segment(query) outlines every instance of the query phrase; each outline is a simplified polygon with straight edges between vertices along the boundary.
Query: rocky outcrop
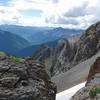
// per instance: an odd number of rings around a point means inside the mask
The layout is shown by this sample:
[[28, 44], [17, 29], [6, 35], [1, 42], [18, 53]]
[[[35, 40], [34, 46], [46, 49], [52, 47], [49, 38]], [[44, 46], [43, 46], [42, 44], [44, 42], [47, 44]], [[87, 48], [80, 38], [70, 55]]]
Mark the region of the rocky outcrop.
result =
[[67, 71], [69, 69], [69, 65], [68, 67], [65, 67], [66, 64], [67, 66], [72, 59], [73, 59], [74, 53], [68, 41], [63, 39], [61, 40], [59, 40], [57, 45], [53, 48], [51, 48], [47, 46], [43, 46], [39, 49], [41, 50], [39, 50], [33, 55], [33, 59], [36, 60], [44, 62], [46, 66], [47, 71], [51, 73], [50, 74], [51, 76], [56, 75], [63, 72]]
[[55, 84], [51, 82], [49, 77], [45, 70], [45, 65], [39, 62], [33, 61], [33, 59], [32, 58], [20, 59], [20, 61], [16, 60], [13, 59], [15, 58], [4, 56], [0, 56], [0, 100], [55, 100], [56, 88]]
[[87, 83], [89, 83], [93, 78], [95, 74], [99, 74], [100, 72], [100, 58], [99, 56], [95, 63], [91, 66], [90, 71], [88, 76]]
[[[91, 66], [87, 81], [86, 86], [77, 92], [71, 99], [72, 100], [91, 100], [89, 96], [89, 91], [94, 88], [100, 88], [100, 57], [98, 57], [93, 65]], [[93, 100], [100, 100], [100, 93], [98, 93], [94, 98]]]
[[70, 37], [68, 37], [68, 39], [69, 43], [73, 45], [74, 43], [78, 42], [81, 36], [81, 34], [77, 34], [75, 35], [74, 35]]
[[100, 49], [100, 22], [99, 22], [95, 24], [94, 24], [87, 29], [80, 38], [80, 39], [77, 44], [77, 50], [76, 54], [74, 58], [74, 61], [72, 61], [76, 64], [83, 61], [84, 60], [85, 60], [91, 57], [97, 53]]

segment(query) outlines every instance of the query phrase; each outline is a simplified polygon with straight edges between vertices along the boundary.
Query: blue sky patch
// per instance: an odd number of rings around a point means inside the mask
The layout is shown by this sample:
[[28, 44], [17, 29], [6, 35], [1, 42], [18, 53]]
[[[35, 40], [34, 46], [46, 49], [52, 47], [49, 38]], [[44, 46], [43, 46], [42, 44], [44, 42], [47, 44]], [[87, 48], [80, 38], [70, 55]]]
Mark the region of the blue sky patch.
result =
[[8, 6], [10, 1], [12, 0], [0, 0], [0, 4], [4, 6]]
[[40, 10], [33, 10], [29, 9], [31, 10], [20, 10], [19, 12], [23, 15], [28, 18], [35, 17], [41, 17], [41, 15], [42, 11]]

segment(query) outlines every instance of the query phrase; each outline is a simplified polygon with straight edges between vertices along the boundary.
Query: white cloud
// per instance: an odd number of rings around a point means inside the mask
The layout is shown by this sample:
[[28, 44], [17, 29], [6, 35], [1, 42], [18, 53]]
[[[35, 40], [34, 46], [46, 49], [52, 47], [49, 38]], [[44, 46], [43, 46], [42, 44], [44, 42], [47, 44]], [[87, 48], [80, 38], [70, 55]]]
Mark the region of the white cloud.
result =
[[[100, 20], [99, 14], [100, 12], [100, 8], [99, 4], [100, 4], [99, 2], [98, 4], [99, 0], [94, 0], [93, 2], [90, 0], [66, 0], [67, 1], [63, 0], [59, 0], [58, 5], [57, 3], [56, 8], [53, 8], [53, 11], [52, 9], [50, 10], [51, 12], [48, 14], [49, 11], [47, 8], [47, 11], [44, 12], [44, 16], [45, 16], [46, 22], [50, 23], [51, 22], [55, 24], [62, 25], [63, 27], [63, 25], [67, 27], [76, 28], [86, 28], [90, 25]], [[46, 16], [47, 14], [49, 15], [47, 16]]]
[[23, 22], [21, 22], [23, 18], [23, 17], [20, 13], [19, 14], [17, 10], [13, 8], [13, 9], [9, 7], [6, 7], [0, 6], [0, 24], [14, 24], [18, 23], [19, 24]]
[[[59, 26], [73, 28], [86, 28], [90, 25], [100, 20], [100, 8], [99, 3], [100, 5], [100, 0], [11, 0], [9, 3], [9, 5], [5, 7], [6, 6], [0, 6], [0, 23], [3, 24], [7, 23], [12, 24], [28, 25], [33, 26], [31, 25], [42, 26], [48, 25], [51, 26]], [[41, 16], [39, 17], [38, 18], [33, 16], [33, 18], [26, 18], [25, 16], [21, 14], [20, 10], [41, 10], [42, 12]]]
[[52, 2], [48, 0], [13, 0], [9, 2], [10, 6], [11, 6], [17, 9], [18, 10], [22, 10], [33, 9], [37, 9], [42, 10], [46, 8], [48, 8], [48, 6], [52, 4]]

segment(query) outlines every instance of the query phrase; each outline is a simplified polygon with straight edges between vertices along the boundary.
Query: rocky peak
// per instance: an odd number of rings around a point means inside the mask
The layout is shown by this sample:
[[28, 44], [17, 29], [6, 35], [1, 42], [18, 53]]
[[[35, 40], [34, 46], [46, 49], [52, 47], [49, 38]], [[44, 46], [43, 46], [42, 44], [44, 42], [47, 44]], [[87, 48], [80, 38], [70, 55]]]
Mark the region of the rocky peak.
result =
[[82, 60], [85, 60], [91, 57], [97, 53], [100, 49], [100, 22], [99, 22], [95, 24], [94, 24], [87, 29], [80, 38], [77, 44], [77, 50], [76, 54], [74, 58], [74, 62], [78, 63], [79, 62]]
[[53, 49], [52, 56], [56, 55], [54, 56], [57, 57], [57, 55], [61, 53], [62, 51], [63, 53], [61, 54], [65, 53], [66, 50], [70, 48], [68, 41], [64, 40], [59, 40], [57, 46]]
[[33, 59], [39, 61], [44, 62], [44, 60], [45, 60], [49, 57], [50, 57], [52, 52], [52, 48], [50, 48], [50, 47], [46, 45], [42, 45], [38, 51], [33, 55]]
[[30, 57], [25, 59], [20, 59], [20, 61], [14, 61], [14, 58], [5, 56], [0, 56], [0, 100], [55, 100], [56, 91], [56, 87], [54, 83], [51, 82], [49, 77], [45, 70], [45, 65], [39, 62], [35, 61]]
[[57, 44], [54, 48], [51, 48], [47, 46], [44, 47], [43, 45], [40, 49], [40, 50], [35, 53], [35, 55], [33, 55], [33, 59], [36, 60], [45, 62], [46, 68], [49, 73], [50, 71], [50, 74], [51, 76], [57, 74], [61, 73], [61, 72], [65, 71], [64, 65], [65, 67], [66, 64], [70, 64], [69, 63], [73, 57], [73, 52], [71, 47], [70, 46], [69, 42], [67, 40], [63, 39], [61, 40], [59, 40]]

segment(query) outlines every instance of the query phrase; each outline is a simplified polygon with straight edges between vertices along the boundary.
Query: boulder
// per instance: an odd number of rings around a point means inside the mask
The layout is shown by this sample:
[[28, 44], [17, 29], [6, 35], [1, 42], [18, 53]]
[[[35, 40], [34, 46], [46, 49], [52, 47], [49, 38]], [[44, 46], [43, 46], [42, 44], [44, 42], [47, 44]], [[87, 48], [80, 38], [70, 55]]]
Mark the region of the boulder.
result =
[[100, 77], [100, 58], [99, 56], [95, 63], [91, 66], [90, 71], [88, 76], [87, 83], [88, 83], [95, 77], [93, 76], [98, 77], [100, 78], [99, 75]]
[[45, 70], [45, 65], [39, 62], [33, 61], [33, 59], [31, 58], [20, 59], [20, 61], [16, 61], [12, 58], [14, 57], [0, 56], [0, 100], [55, 100], [56, 90], [56, 85], [53, 83], [51, 81], [48, 75]]

